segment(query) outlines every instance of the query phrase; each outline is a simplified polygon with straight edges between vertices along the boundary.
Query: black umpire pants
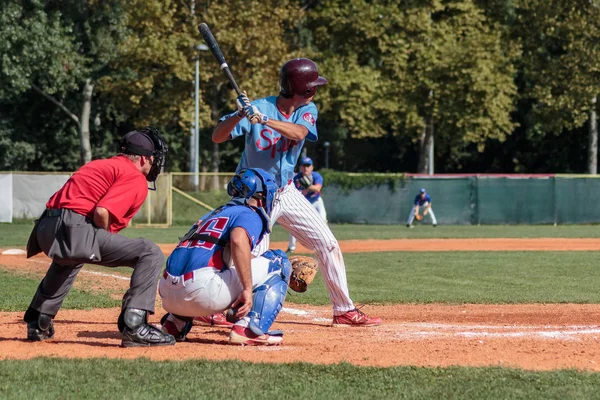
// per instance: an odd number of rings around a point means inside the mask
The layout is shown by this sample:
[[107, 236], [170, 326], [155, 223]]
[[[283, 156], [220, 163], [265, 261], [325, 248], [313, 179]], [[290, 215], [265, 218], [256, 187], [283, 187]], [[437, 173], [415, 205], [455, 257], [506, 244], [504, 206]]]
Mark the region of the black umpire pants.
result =
[[84, 263], [100, 265], [110, 267], [128, 266], [133, 268], [129, 289], [123, 297], [122, 308], [138, 308], [154, 314], [157, 282], [164, 263], [164, 257], [159, 247], [150, 240], [143, 238], [132, 239], [97, 228], [88, 218], [67, 209], [46, 210], [34, 228], [28, 244], [28, 256], [35, 253], [35, 249], [41, 250], [53, 260], [45, 276], [39, 285], [25, 317], [25, 321], [38, 316], [27, 316], [32, 310], [52, 316], [56, 315], [75, 280]]

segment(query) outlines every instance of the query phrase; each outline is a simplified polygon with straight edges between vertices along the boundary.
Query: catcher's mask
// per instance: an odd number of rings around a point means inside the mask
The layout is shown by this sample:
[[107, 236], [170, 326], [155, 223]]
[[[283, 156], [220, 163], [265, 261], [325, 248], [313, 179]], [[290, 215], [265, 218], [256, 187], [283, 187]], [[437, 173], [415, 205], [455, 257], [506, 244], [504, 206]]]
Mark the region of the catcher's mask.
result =
[[153, 155], [153, 162], [149, 172], [146, 177], [147, 181], [153, 183], [153, 187], [148, 188], [151, 190], [156, 190], [156, 180], [164, 167], [166, 160], [166, 154], [169, 150], [163, 137], [157, 128], [149, 126], [143, 129], [130, 132], [124, 136], [121, 145], [121, 152], [125, 154], [131, 154], [149, 157]]
[[263, 209], [268, 217], [272, 210], [274, 197], [278, 187], [273, 177], [266, 170], [258, 168], [251, 168], [239, 170], [229, 183], [227, 189], [228, 196], [239, 197], [246, 199], [254, 198], [263, 200]]

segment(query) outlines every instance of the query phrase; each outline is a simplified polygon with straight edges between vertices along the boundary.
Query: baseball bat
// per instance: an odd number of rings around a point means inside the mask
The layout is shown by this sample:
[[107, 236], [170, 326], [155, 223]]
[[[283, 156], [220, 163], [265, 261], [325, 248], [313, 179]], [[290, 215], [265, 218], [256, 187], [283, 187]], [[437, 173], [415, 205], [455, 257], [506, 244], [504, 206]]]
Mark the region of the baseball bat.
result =
[[221, 50], [219, 46], [210, 29], [206, 23], [201, 23], [198, 27], [199, 32], [203, 37], [207, 45], [216, 59], [220, 65], [220, 67], [225, 73], [229, 81], [233, 88], [236, 92], [239, 97], [242, 93], [232, 74]]

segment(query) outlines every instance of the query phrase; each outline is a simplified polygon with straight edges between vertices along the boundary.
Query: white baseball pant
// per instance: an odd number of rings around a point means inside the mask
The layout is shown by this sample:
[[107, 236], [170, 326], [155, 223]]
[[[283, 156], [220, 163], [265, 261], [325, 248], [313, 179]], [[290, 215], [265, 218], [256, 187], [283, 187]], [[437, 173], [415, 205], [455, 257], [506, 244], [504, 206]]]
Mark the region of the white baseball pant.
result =
[[[228, 309], [241, 293], [243, 288], [236, 270], [234, 266], [228, 269], [221, 270], [211, 267], [206, 267], [193, 271], [192, 278], [186, 281], [183, 276], [173, 276], [169, 274], [160, 278], [158, 288], [159, 294], [162, 299], [163, 308], [168, 312], [181, 316], [194, 317], [211, 315]], [[252, 283], [254, 288], [262, 284], [273, 274], [281, 274], [279, 269], [268, 274], [270, 260], [260, 257], [251, 259]]]
[[[317, 212], [326, 223], [327, 221], [327, 215], [325, 206], [322, 197], [320, 197], [313, 203], [311, 203]], [[289, 238], [288, 249], [294, 251], [296, 248], [296, 238], [291, 234], [290, 233]]]
[[[415, 216], [415, 209], [413, 205], [407, 221], [407, 225], [411, 225], [414, 220]], [[429, 208], [428, 215], [431, 215], [432, 225], [437, 225], [437, 221], [434, 213], [432, 209], [433, 208]], [[424, 203], [423, 206], [419, 206], [420, 210], [424, 210], [429, 204], [430, 203]]]
[[[350, 297], [346, 277], [346, 270], [343, 258], [338, 242], [325, 221], [321, 217], [310, 203], [293, 184], [289, 183], [278, 190], [275, 197], [271, 217], [271, 226], [277, 221], [305, 247], [310, 250], [314, 250], [320, 265], [320, 270], [329, 293], [334, 315], [340, 315], [355, 308]], [[265, 236], [252, 254], [261, 254], [269, 249], [270, 237]]]

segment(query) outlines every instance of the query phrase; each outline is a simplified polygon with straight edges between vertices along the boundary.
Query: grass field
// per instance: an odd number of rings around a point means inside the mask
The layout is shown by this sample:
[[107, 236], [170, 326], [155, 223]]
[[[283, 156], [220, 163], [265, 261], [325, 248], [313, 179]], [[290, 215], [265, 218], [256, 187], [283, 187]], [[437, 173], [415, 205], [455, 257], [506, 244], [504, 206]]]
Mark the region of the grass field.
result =
[[[287, 364], [255, 364], [232, 361], [216, 362], [199, 359], [185, 362], [153, 362], [146, 359], [128, 360], [99, 359], [81, 360], [40, 358], [26, 361], [0, 360], [0, 399], [62, 398], [75, 399], [222, 398], [228, 396], [253, 399], [277, 398], [346, 399], [396, 398], [525, 399], [600, 398], [600, 374], [568, 370], [536, 372], [502, 368], [419, 368], [415, 367], [371, 368], [343, 364], [333, 365]], [[345, 253], [351, 297], [358, 303], [370, 304], [425, 303], [600, 303], [600, 283], [599, 252], [382, 252], [378, 253]], [[338, 239], [447, 238], [498, 237], [600, 237], [600, 226], [441, 226], [437, 228], [422, 226], [409, 230], [404, 226], [332, 225]], [[0, 297], [0, 311], [22, 311], [27, 307], [40, 278], [5, 272], [0, 264], [0, 292], [12, 295]], [[121, 302], [101, 294], [72, 290], [65, 303], [65, 308], [115, 307]], [[0, 247], [14, 246], [23, 247], [31, 228], [30, 221], [20, 224], [0, 224]], [[172, 243], [185, 232], [186, 226], [165, 229], [129, 228], [122, 233], [132, 237], [143, 236], [162, 243]], [[322, 280], [319, 276], [307, 293], [288, 295], [288, 301], [318, 305], [328, 304], [328, 296]], [[131, 269], [123, 268], [112, 270], [90, 265], [91, 270], [129, 274]], [[287, 240], [287, 234], [276, 226], [273, 241]]]
[[[366, 304], [428, 303], [472, 304], [523, 303], [600, 303], [600, 269], [598, 265], [599, 253], [593, 252], [437, 252], [425, 255], [421, 252], [383, 252], [379, 253], [351, 253], [345, 255], [347, 274], [351, 295], [355, 302]], [[0, 291], [11, 292], [12, 296], [0, 297], [0, 311], [22, 310], [28, 305], [40, 278], [22, 277], [3, 271], [0, 264]], [[315, 305], [328, 305], [330, 300], [323, 281], [319, 275], [305, 294], [290, 292], [288, 302]], [[68, 297], [66, 308], [116, 307], [120, 303], [102, 295], [94, 295], [90, 293], [72, 292]], [[131, 268], [110, 269], [98, 266], [85, 266], [90, 270], [108, 273], [131, 274]]]
[[181, 362], [152, 362], [145, 359], [131, 360], [94, 359], [90, 360], [68, 360], [46, 358], [27, 361], [0, 361], [0, 397], [4, 399], [188, 399], [222, 398], [259, 399], [509, 399], [587, 399], [598, 398], [600, 374], [584, 373], [568, 370], [549, 372], [527, 372], [518, 370], [494, 368], [417, 368], [411, 367], [379, 368], [357, 367], [346, 364], [326, 366], [306, 364], [254, 364], [229, 361], [217, 363], [200, 360]]
[[[25, 311], [29, 305], [41, 280], [37, 278], [18, 275], [5, 271], [0, 264], [0, 293], [6, 294], [0, 297], [0, 311]], [[67, 309], [89, 309], [96, 308], [117, 307], [122, 303], [118, 300], [113, 300], [107, 295], [72, 289], [66, 299], [63, 307]]]
[[[504, 225], [472, 226], [462, 226], [458, 225], [433, 227], [426, 225], [418, 226], [414, 229], [407, 229], [405, 225], [370, 225], [332, 224], [331, 229], [338, 240], [366, 240], [373, 239], [377, 240], [407, 238], [551, 238], [600, 238], [600, 226], [594, 225], [561, 225], [557, 226], [547, 225], [526, 226], [522, 225], [508, 226]], [[157, 243], [177, 243], [177, 238], [185, 234], [192, 224], [188, 225], [175, 226], [167, 228], [138, 228], [134, 227], [123, 230], [122, 234], [129, 237], [146, 237]], [[15, 246], [21, 247], [25, 246], [33, 225], [32, 221], [21, 221], [20, 223], [12, 224], [0, 223], [0, 247]], [[272, 236], [271, 241], [288, 241], [288, 234], [281, 226], [275, 225]]]

